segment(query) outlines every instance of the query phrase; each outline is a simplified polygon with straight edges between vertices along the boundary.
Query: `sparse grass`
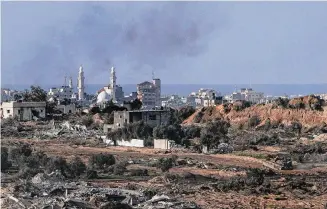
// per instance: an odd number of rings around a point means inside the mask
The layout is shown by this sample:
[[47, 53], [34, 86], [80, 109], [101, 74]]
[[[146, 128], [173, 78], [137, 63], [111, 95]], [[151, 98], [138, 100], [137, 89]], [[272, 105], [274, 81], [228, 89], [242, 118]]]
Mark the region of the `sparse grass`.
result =
[[269, 157], [265, 154], [259, 153], [250, 153], [245, 151], [242, 151], [238, 152], [234, 152], [233, 155], [239, 156], [243, 156], [250, 157], [258, 159], [265, 159], [265, 160]]

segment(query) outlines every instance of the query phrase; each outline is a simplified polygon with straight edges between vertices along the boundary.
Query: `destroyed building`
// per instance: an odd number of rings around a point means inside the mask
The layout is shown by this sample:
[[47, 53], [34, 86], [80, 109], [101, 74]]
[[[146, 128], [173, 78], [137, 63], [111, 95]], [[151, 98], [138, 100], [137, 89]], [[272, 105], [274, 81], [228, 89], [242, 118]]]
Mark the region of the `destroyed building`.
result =
[[46, 116], [46, 102], [20, 102], [13, 101], [9, 102], [5, 102], [1, 103], [1, 118], [5, 118], [14, 117], [21, 121], [26, 121], [31, 120], [34, 118], [32, 117], [41, 118], [45, 118]]

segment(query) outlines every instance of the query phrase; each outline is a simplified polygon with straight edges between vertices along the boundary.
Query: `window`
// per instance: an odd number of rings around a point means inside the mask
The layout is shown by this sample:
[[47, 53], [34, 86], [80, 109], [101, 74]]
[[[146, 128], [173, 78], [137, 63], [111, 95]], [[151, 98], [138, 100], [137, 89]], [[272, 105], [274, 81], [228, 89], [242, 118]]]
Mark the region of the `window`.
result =
[[125, 119], [125, 123], [127, 123], [127, 119]]
[[22, 113], [20, 112], [22, 111], [18, 110], [18, 114]]
[[73, 111], [70, 110], [67, 112], [71, 113]]
[[123, 118], [122, 117], [120, 114], [119, 118]]
[[42, 108], [40, 111], [43, 112]]
[[10, 110], [7, 110], [7, 113], [10, 113]]
[[149, 115], [149, 120], [156, 120], [156, 115]]

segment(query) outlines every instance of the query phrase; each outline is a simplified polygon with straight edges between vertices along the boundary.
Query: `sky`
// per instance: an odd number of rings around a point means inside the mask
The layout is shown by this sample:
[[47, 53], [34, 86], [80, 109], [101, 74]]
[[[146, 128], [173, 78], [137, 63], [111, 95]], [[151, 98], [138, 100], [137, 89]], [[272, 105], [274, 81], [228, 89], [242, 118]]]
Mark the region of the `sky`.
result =
[[79, 65], [84, 66], [85, 82], [89, 84], [109, 84], [109, 68], [116, 66], [117, 84], [135, 84], [152, 78], [152, 72], [161, 79], [163, 84], [304, 84], [327, 83], [327, 2], [1, 2], [1, 81], [5, 84], [63, 84], [65, 76], [71, 76], [76, 84]]

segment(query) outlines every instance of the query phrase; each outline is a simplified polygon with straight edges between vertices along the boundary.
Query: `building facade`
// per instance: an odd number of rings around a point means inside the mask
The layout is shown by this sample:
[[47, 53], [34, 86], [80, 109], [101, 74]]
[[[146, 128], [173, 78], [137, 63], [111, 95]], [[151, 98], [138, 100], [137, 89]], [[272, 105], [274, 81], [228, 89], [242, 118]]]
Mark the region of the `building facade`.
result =
[[137, 84], [137, 97], [142, 103], [144, 107], [150, 107], [148, 108], [159, 106], [161, 106], [161, 80], [159, 79], [153, 79], [153, 81], [152, 82], [146, 81], [139, 84]]
[[49, 92], [48, 93], [48, 97], [59, 100], [60, 101], [65, 100], [65, 99], [69, 100], [73, 99], [73, 94], [74, 96], [73, 89], [73, 88], [69, 86], [62, 86], [59, 88], [55, 88], [57, 87], [50, 88]]
[[201, 107], [205, 107], [214, 106], [220, 103], [220, 93], [212, 89], [206, 89], [202, 88], [197, 91], [199, 92], [192, 92], [187, 98], [187, 103], [191, 105], [192, 106]]
[[67, 105], [63, 104], [61, 104], [56, 107], [56, 108], [61, 111], [61, 112], [65, 114], [76, 113], [76, 105], [74, 104], [65, 104]]
[[46, 116], [46, 102], [19, 102], [14, 101], [10, 102], [5, 102], [1, 103], [1, 118], [5, 118], [14, 117], [21, 121], [27, 121], [32, 120], [36, 118], [45, 118]]
[[232, 102], [243, 101], [249, 101], [249, 102], [257, 104], [258, 103], [266, 103], [266, 99], [263, 92], [257, 92], [252, 89], [252, 88], [241, 88], [240, 91], [236, 91], [234, 92], [230, 95], [225, 96], [225, 99], [229, 102], [234, 103]]
[[166, 110], [137, 110], [135, 111], [120, 111], [114, 112], [114, 123], [113, 127], [116, 128], [120, 128], [127, 124], [143, 121], [147, 124], [153, 127], [160, 125], [167, 125], [169, 121], [170, 117], [170, 111]]
[[263, 92], [257, 92], [255, 91], [251, 88], [242, 88], [241, 90], [241, 94], [244, 95], [244, 99], [247, 101], [251, 102], [252, 103], [265, 103], [265, 99], [264, 94]]

